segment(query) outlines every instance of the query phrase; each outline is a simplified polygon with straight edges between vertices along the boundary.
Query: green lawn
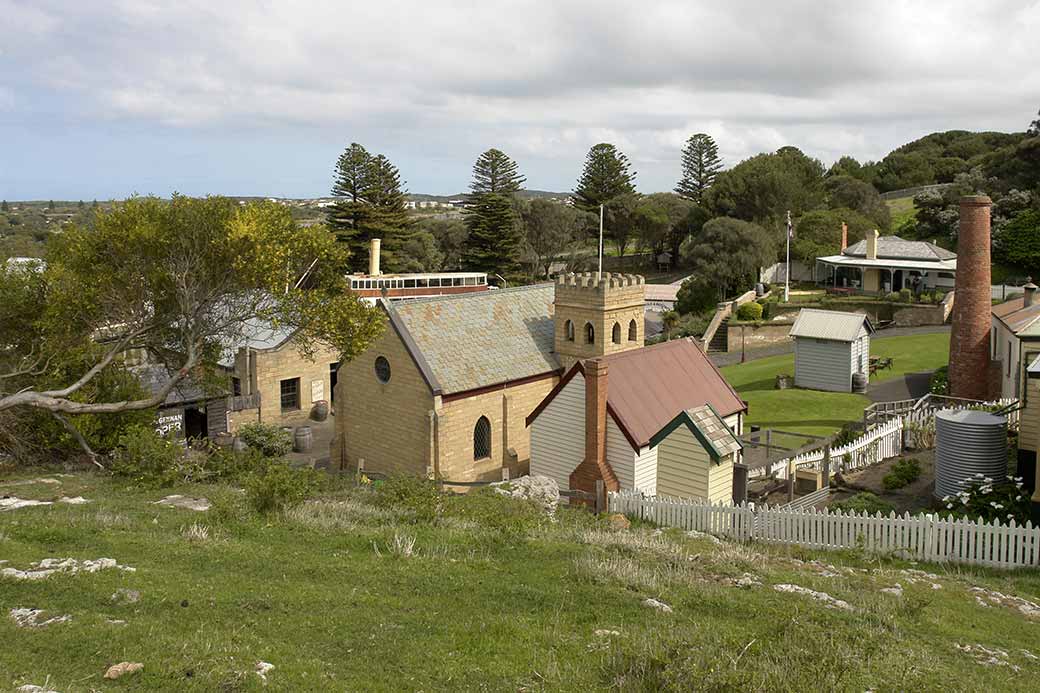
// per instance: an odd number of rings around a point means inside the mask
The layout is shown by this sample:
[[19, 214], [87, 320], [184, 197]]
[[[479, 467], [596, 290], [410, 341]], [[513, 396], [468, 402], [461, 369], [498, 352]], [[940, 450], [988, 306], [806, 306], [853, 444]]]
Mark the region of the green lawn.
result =
[[913, 202], [913, 196], [888, 200], [886, 201], [891, 215], [891, 229], [897, 229], [908, 220], [913, 219], [916, 215], [916, 209]]
[[[774, 388], [776, 375], [783, 373], [794, 375], [794, 355], [790, 354], [761, 359], [722, 368], [721, 372], [749, 404], [748, 424], [815, 435], [828, 435], [838, 430], [845, 422], [861, 420], [863, 410], [871, 402], [865, 396], [848, 393], [832, 393], [798, 389], [778, 390]], [[893, 368], [878, 372], [871, 380], [879, 382], [913, 372], [932, 370], [948, 363], [949, 333], [929, 334], [881, 338], [871, 340], [871, 355], [894, 358]]]
[[[22, 569], [46, 557], [112, 558], [135, 572], [112, 569], [26, 581], [0, 576], [0, 690], [13, 690], [27, 683], [69, 693], [96, 691], [496, 691], [879, 690], [1034, 691], [1040, 667], [1040, 624], [1008, 606], [980, 606], [970, 588], [975, 585], [1040, 602], [1040, 577], [1035, 570], [1009, 574], [918, 565], [940, 575], [914, 582], [902, 569], [914, 566], [851, 553], [823, 554], [805, 550], [710, 541], [671, 530], [657, 536], [648, 528], [614, 531], [582, 511], [561, 509], [558, 522], [531, 521], [532, 513], [494, 499], [467, 496], [431, 520], [374, 505], [371, 492], [332, 486], [321, 498], [288, 515], [261, 519], [248, 514], [233, 489], [200, 486], [161, 490], [128, 487], [91, 472], [57, 477], [61, 483], [4, 487], [2, 492], [43, 499], [82, 494], [91, 504], [33, 507], [0, 513], [0, 567]], [[157, 507], [151, 503], [171, 492], [224, 497], [218, 508], [203, 513]], [[39, 628], [17, 627], [7, 612], [20, 606], [44, 609], [44, 618], [68, 614], [72, 620]], [[830, 608], [807, 596], [776, 591], [782, 583], [817, 590], [849, 603], [849, 610]], [[142, 662], [144, 671], [112, 681], [102, 680], [107, 667], [121, 661]], [[958, 645], [1006, 651], [1007, 666], [983, 666], [983, 650], [962, 651]], [[257, 661], [273, 663], [266, 688], [254, 672]], [[111, 598], [120, 588], [141, 593], [137, 603]], [[673, 607], [667, 614], [642, 605], [651, 596]], [[898, 582], [904, 587], [901, 597], [879, 592]], [[757, 583], [743, 589], [733, 583], [747, 574]]]

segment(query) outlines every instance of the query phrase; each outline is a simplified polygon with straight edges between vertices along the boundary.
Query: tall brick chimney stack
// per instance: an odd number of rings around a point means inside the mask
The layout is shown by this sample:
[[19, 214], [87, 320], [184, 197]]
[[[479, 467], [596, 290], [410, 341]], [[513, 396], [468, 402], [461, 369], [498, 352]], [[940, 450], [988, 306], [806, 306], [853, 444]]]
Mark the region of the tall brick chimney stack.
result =
[[594, 493], [596, 480], [603, 480], [607, 491], [617, 491], [620, 487], [618, 480], [606, 459], [606, 429], [608, 374], [608, 364], [600, 359], [584, 361], [585, 391], [585, 458], [569, 476], [569, 488]]
[[956, 397], [984, 400], [990, 399], [993, 389], [990, 358], [991, 298], [990, 221], [991, 199], [984, 195], [962, 197], [960, 201], [960, 218], [957, 248], [957, 265], [950, 345], [949, 380], [950, 394]]
[[847, 223], [843, 221], [842, 226], [841, 245], [840, 252], [844, 252], [848, 246], [848, 228]]

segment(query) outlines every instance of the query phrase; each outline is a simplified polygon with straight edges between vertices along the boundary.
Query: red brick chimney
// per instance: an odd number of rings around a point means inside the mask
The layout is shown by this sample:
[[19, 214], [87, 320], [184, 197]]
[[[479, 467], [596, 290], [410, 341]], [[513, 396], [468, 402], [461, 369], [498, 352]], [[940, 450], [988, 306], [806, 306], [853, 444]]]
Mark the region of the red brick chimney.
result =
[[840, 252], [844, 252], [848, 246], [848, 228], [847, 224], [843, 220], [841, 229], [842, 227], [841, 245]]
[[608, 365], [604, 360], [597, 359], [584, 361], [585, 397], [585, 458], [569, 476], [569, 488], [594, 493], [596, 480], [603, 480], [607, 491], [617, 491], [620, 487], [618, 480], [606, 459], [606, 425], [607, 409]]
[[993, 394], [990, 358], [991, 301], [990, 214], [992, 203], [988, 196], [964, 196], [960, 201], [960, 217], [957, 250], [957, 264], [950, 344], [949, 387], [951, 396], [973, 399], [986, 400]]

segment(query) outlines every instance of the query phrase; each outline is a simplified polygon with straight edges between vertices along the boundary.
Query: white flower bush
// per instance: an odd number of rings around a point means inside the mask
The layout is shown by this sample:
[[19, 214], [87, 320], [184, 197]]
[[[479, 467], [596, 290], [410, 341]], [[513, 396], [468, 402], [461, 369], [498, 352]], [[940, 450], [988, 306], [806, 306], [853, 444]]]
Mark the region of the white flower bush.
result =
[[999, 483], [991, 478], [979, 473], [964, 480], [965, 488], [955, 494], [942, 498], [946, 510], [943, 514], [953, 517], [964, 517], [974, 520], [981, 519], [988, 522], [995, 520], [1005, 523], [1015, 520], [1017, 524], [1023, 524], [1030, 519], [1030, 498], [1025, 490], [1022, 477], [1009, 476]]

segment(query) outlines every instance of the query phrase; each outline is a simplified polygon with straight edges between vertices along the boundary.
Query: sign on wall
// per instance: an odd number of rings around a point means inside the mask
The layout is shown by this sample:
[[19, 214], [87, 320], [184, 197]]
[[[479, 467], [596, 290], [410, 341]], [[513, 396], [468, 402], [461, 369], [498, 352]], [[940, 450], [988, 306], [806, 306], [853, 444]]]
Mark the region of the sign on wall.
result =
[[324, 394], [324, 379], [311, 380], [311, 402], [314, 403], [325, 399]]
[[182, 409], [160, 411], [156, 420], [155, 429], [158, 434], [165, 437], [174, 438], [182, 438], [184, 435], [184, 414]]

